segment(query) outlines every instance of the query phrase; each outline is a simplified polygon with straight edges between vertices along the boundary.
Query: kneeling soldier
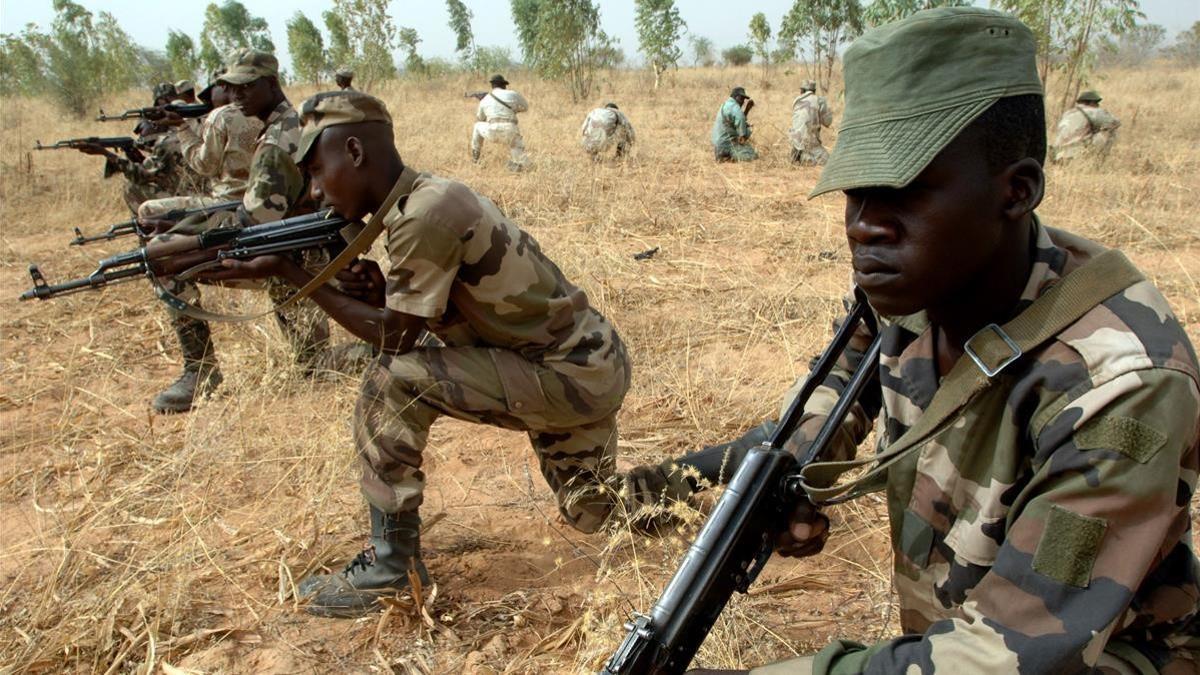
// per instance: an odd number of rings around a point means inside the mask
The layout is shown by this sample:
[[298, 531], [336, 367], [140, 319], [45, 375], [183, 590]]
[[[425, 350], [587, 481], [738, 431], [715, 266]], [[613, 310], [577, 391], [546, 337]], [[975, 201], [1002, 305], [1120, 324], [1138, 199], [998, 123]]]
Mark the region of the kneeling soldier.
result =
[[[378, 346], [384, 353], [365, 376], [355, 414], [354, 435], [363, 468], [361, 487], [371, 511], [371, 545], [340, 573], [308, 577], [299, 584], [300, 594], [310, 597], [309, 612], [327, 616], [357, 616], [374, 608], [378, 595], [406, 587], [410, 570], [428, 580], [420, 555], [418, 511], [426, 482], [421, 459], [430, 427], [440, 415], [527, 432], [563, 517], [580, 532], [596, 532], [612, 513], [620, 480], [615, 474], [616, 416], [630, 382], [630, 365], [615, 329], [543, 253], [535, 240], [507, 219], [492, 202], [458, 182], [414, 171], [403, 163], [394, 146], [392, 121], [383, 104], [365, 93], [344, 91], [318, 94], [301, 105], [302, 137], [295, 159], [310, 173], [312, 198], [352, 219], [383, 210], [391, 268], [385, 276], [374, 262], [359, 261], [339, 274], [342, 291], [326, 284], [310, 296], [351, 333]], [[313, 277], [287, 258], [265, 256], [244, 263], [230, 262], [226, 277], [280, 276], [299, 287]], [[446, 347], [414, 347], [418, 335], [426, 329], [440, 337]], [[387, 208], [388, 196], [399, 197], [395, 207]]]

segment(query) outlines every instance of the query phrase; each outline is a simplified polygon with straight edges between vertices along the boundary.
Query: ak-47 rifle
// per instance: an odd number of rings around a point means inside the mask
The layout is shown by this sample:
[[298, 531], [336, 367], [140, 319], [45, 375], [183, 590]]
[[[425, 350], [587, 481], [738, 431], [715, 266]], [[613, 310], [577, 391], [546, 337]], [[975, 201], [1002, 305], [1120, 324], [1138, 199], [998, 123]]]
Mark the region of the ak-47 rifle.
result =
[[490, 93], [490, 91], [476, 91], [472, 92], [465, 92], [463, 96], [465, 98], [473, 98], [480, 101]]
[[[106, 241], [127, 235], [142, 234], [136, 217], [111, 225], [104, 233], [85, 236], [79, 227], [73, 228], [76, 236], [69, 245], [83, 245], [99, 241]], [[192, 209], [174, 209], [156, 218], [171, 221], [178, 221], [191, 216], [202, 215], [206, 216], [221, 212], [234, 210], [242, 203], [240, 199]]]
[[844, 418], [877, 372], [880, 340], [874, 339], [810, 446], [799, 460], [782, 447], [798, 426], [806, 403], [847, 347], [859, 323], [875, 321], [861, 292], [856, 291], [856, 304], [810, 372], [799, 393], [767, 442], [749, 451], [674, 575], [648, 615], [636, 614], [626, 626], [629, 633], [602, 670], [603, 675], [662, 675], [684, 673], [734, 591], [745, 593], [773, 554], [776, 535], [785, 528], [796, 504], [807, 498], [800, 481], [799, 469], [821, 457], [831, 443]]
[[242, 260], [268, 254], [293, 253], [321, 247], [336, 247], [343, 242], [342, 229], [358, 223], [325, 211], [241, 228], [217, 228], [195, 235], [172, 235], [152, 240], [142, 247], [101, 260], [96, 270], [88, 276], [57, 284], [48, 284], [36, 264], [30, 264], [29, 271], [35, 287], [20, 295], [21, 300], [39, 299], [43, 300], [146, 276], [155, 283], [164, 278], [191, 279], [208, 270], [219, 268], [224, 259]]
[[135, 119], [144, 119], [155, 120], [163, 117], [166, 112], [173, 112], [185, 118], [200, 118], [212, 111], [212, 106], [205, 103], [196, 103], [194, 104], [169, 104], [161, 106], [130, 109], [118, 115], [107, 115], [101, 108], [99, 116], [95, 119], [102, 122]]
[[84, 137], [61, 140], [51, 145], [43, 145], [39, 140], [35, 142], [34, 150], [77, 149], [87, 146], [98, 146], [110, 149], [117, 149], [127, 152], [138, 147], [138, 140], [127, 136], [121, 137]]

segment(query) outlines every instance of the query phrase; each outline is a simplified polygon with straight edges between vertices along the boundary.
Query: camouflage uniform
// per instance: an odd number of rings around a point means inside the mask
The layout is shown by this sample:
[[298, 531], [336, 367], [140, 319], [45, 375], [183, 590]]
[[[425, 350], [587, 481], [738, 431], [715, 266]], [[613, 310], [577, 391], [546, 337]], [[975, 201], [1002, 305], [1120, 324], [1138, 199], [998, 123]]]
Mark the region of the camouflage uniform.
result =
[[204, 180], [187, 169], [181, 155], [179, 140], [173, 132], [158, 133], [148, 156], [140, 164], [122, 156], [109, 159], [106, 163], [104, 174], [106, 178], [118, 173], [123, 174], [128, 182], [123, 196], [131, 211], [135, 212], [142, 203], [148, 200], [159, 199], [176, 195], [203, 192]]
[[[887, 473], [888, 510], [903, 636], [869, 645], [838, 640], [817, 655], [754, 669], [754, 673], [946, 672], [1081, 673], [1101, 665], [1104, 673], [1194, 673], [1200, 670], [1200, 565], [1192, 550], [1189, 505], [1200, 469], [1200, 370], [1186, 334], [1153, 284], [1144, 280], [1102, 302], [1048, 342], [1011, 365], [914, 454], [896, 464]], [[838, 459], [849, 458], [875, 418], [880, 453], [920, 419], [939, 386], [933, 332], [923, 314], [898, 318], [881, 317], [882, 348], [878, 380], [853, 409], [833, 450]], [[1021, 299], [1022, 309], [1102, 249], [1096, 244], [1037, 224], [1034, 266]], [[810, 442], [872, 336], [861, 327], [855, 343], [808, 405], [805, 420], [789, 444], [795, 449]]]
[[177, 133], [181, 154], [188, 167], [197, 174], [209, 178], [210, 195], [184, 195], [146, 201], [138, 209], [138, 218], [151, 219], [173, 210], [201, 208], [216, 203], [244, 198], [249, 172], [249, 166], [257, 139], [264, 126], [260, 120], [243, 115], [237, 106], [225, 105], [212, 111], [205, 120], [198, 134], [189, 127], [181, 126]]
[[624, 156], [636, 139], [633, 127], [624, 113], [612, 106], [593, 109], [585, 119], [581, 128], [581, 145], [593, 158], [597, 158], [611, 147], [616, 146], [616, 158]]
[[758, 158], [757, 153], [749, 143], [738, 143], [737, 138], [748, 139], [752, 132], [742, 107], [731, 97], [725, 101], [719, 109], [715, 118], [711, 134], [711, 140], [716, 161], [750, 161]]
[[477, 108], [477, 122], [474, 124], [470, 146], [472, 159], [478, 162], [483, 142], [487, 140], [508, 146], [510, 150], [509, 167], [515, 169], [523, 168], [528, 161], [522, 136], [518, 125], [517, 114], [528, 110], [528, 103], [517, 91], [496, 87], [481, 99]]
[[793, 162], [810, 165], [824, 165], [828, 158], [828, 153], [821, 142], [820, 135], [820, 127], [829, 127], [832, 123], [832, 113], [825, 98], [817, 95], [812, 91], [805, 91], [792, 102], [792, 122], [789, 133], [792, 149], [791, 157]]
[[1106, 157], [1115, 140], [1120, 122], [1111, 114], [1098, 106], [1078, 104], [1065, 111], [1058, 124], [1056, 136], [1053, 145], [1053, 159], [1058, 162], [1084, 156]]
[[446, 347], [418, 348], [399, 356], [383, 356], [365, 378], [355, 414], [354, 435], [363, 466], [362, 491], [369, 502], [385, 513], [415, 512], [421, 503], [425, 479], [421, 464], [428, 431], [440, 415], [527, 432], [564, 518], [580, 531], [593, 532], [608, 518], [615, 496], [616, 414], [631, 381], [624, 347], [612, 325], [589, 305], [586, 295], [567, 280], [530, 235], [513, 225], [492, 202], [460, 183], [405, 169], [399, 181], [410, 189], [407, 200], [385, 217], [390, 264], [385, 299], [390, 310], [426, 318], [428, 329], [442, 339]]

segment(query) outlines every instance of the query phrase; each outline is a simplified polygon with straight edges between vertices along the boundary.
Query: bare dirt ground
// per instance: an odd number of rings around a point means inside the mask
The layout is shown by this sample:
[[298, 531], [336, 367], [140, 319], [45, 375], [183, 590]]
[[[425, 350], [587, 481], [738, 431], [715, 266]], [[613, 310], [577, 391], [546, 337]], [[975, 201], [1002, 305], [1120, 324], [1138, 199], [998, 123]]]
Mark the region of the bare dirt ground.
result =
[[[366, 509], [358, 494], [349, 421], [358, 383], [352, 375], [307, 379], [291, 369], [287, 349], [269, 320], [215, 327], [215, 337], [226, 382], [219, 395], [187, 416], [151, 415], [148, 398], [174, 378], [180, 363], [162, 311], [142, 281], [44, 303], [17, 303], [32, 260], [54, 281], [90, 272], [98, 258], [124, 249], [123, 242], [67, 248], [74, 225], [90, 231], [124, 218], [119, 179], [102, 180], [100, 161], [71, 152], [31, 153], [33, 140], [126, 133], [122, 126], [62, 119], [43, 101], [0, 100], [0, 475], [0, 672], [479, 672], [594, 672], [621, 639], [628, 612], [649, 609], [703, 517], [695, 512], [675, 536], [649, 539], [618, 531], [585, 537], [561, 524], [523, 435], [447, 421], [435, 425], [427, 455], [424, 551], [435, 585], [395, 599], [384, 613], [358, 621], [323, 620], [297, 611], [292, 584], [313, 569], [339, 567], [359, 549], [366, 531]], [[462, 180], [490, 197], [531, 234], [618, 327], [634, 360], [633, 386], [620, 417], [623, 468], [731, 437], [774, 413], [781, 395], [825, 342], [849, 278], [839, 197], [805, 200], [819, 173], [788, 165], [785, 132], [799, 74], [774, 73], [765, 88], [754, 70], [684, 71], [657, 94], [640, 72], [606, 78], [593, 102], [573, 104], [557, 85], [508, 74], [534, 106], [520, 121], [535, 168], [522, 174], [507, 173], [499, 148], [489, 147], [480, 166], [467, 161], [473, 103], [460, 95], [479, 86], [465, 80], [392, 84], [379, 91], [398, 121], [398, 147], [411, 166]], [[1194, 342], [1200, 342], [1200, 237], [1195, 230], [1200, 192], [1200, 72], [1161, 68], [1102, 74], [1097, 86], [1123, 124], [1117, 154], [1108, 164], [1050, 168], [1044, 220], [1124, 250], [1164, 291]], [[833, 636], [873, 640], [898, 631], [889, 585], [890, 559], [882, 500], [870, 497], [832, 511], [835, 534], [824, 555], [803, 561], [773, 560], [749, 596], [734, 598], [696, 661], [707, 666], [747, 666], [816, 648]], [[759, 104], [751, 116], [762, 161], [740, 166], [712, 164], [707, 138], [714, 112], [732, 85], [745, 84]], [[639, 142], [632, 162], [592, 165], [574, 140], [585, 112], [607, 100], [617, 101], [637, 127]], [[221, 309], [266, 308], [265, 297], [228, 290], [206, 290], [206, 304]], [[105, 102], [107, 110], [141, 103], [131, 92]], [[634, 261], [632, 254], [657, 246], [662, 250], [650, 261]], [[313, 90], [289, 90], [295, 103]]]

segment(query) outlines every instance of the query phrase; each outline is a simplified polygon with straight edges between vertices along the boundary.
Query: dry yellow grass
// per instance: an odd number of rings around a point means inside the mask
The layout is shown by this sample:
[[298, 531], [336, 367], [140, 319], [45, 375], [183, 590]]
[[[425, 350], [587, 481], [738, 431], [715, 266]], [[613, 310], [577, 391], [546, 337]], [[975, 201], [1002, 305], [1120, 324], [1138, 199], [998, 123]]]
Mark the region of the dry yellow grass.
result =
[[[118, 182], [101, 180], [99, 161], [73, 153], [29, 153], [33, 141], [120, 131], [120, 126], [61, 119], [43, 102], [0, 100], [0, 307], [0, 528], [0, 672], [575, 672], [595, 670], [624, 634], [620, 624], [632, 608], [647, 609], [673, 569], [688, 539], [581, 535], [561, 526], [523, 435], [443, 421], [435, 427], [427, 454], [430, 483], [424, 515], [445, 514], [425, 534], [425, 551], [437, 587], [424, 592], [424, 614], [406, 597], [382, 615], [355, 622], [320, 620], [295, 611], [292, 582], [314, 568], [339, 565], [358, 548], [366, 528], [348, 423], [357, 388], [351, 377], [310, 381], [289, 370], [287, 352], [270, 321], [217, 327], [216, 341], [227, 380], [220, 396], [187, 416], [157, 417], [148, 413], [148, 397], [173, 379], [179, 363], [161, 311], [142, 281], [48, 303], [16, 303], [28, 283], [25, 264], [36, 260], [53, 280], [87, 272], [96, 258], [121, 246], [66, 248], [72, 226], [92, 228], [123, 218]], [[397, 83], [379, 92], [399, 121], [398, 147], [412, 166], [461, 179], [492, 198], [529, 232], [617, 325], [635, 361], [634, 382], [622, 414], [622, 465], [652, 460], [732, 436], [774, 412], [780, 395], [823, 343], [848, 277], [839, 198], [805, 201], [818, 171], [789, 167], [784, 134], [797, 76], [776, 73], [767, 89], [752, 70], [681, 71], [675, 85], [653, 94], [643, 73], [621, 74], [605, 81], [593, 104], [615, 99], [637, 127], [640, 144], [628, 165], [592, 165], [579, 151], [574, 136], [589, 105], [572, 104], [556, 84], [512, 78], [535, 107], [521, 122], [535, 167], [522, 175], [505, 172], [500, 150], [490, 146], [478, 167], [466, 158], [473, 103], [460, 97], [474, 82]], [[1200, 341], [1200, 239], [1195, 224], [1200, 187], [1200, 72], [1162, 68], [1105, 74], [1100, 89], [1124, 124], [1116, 160], [1103, 167], [1051, 168], [1045, 220], [1124, 250], [1160, 285], [1196, 343]], [[871, 639], [895, 632], [883, 504], [871, 498], [834, 510], [835, 538], [819, 559], [772, 562], [750, 596], [735, 598], [696, 661], [711, 666], [752, 665], [817, 646], [834, 635]], [[759, 104], [752, 115], [763, 161], [743, 166], [713, 165], [707, 139], [713, 113], [733, 84], [745, 84]], [[264, 305], [265, 299], [232, 291], [205, 291], [213, 306]], [[635, 262], [630, 255], [657, 245], [662, 251], [652, 261]], [[141, 103], [132, 92], [105, 102], [111, 108]]]

